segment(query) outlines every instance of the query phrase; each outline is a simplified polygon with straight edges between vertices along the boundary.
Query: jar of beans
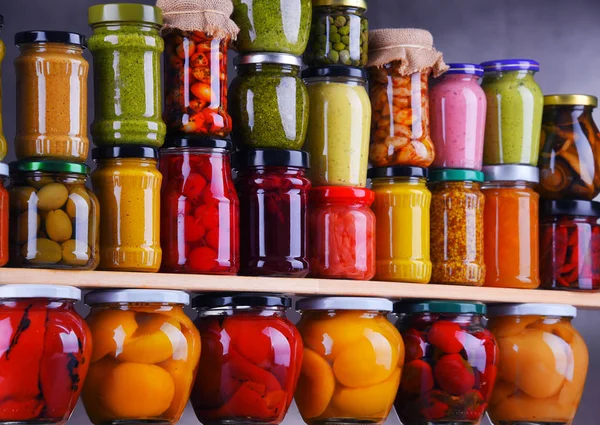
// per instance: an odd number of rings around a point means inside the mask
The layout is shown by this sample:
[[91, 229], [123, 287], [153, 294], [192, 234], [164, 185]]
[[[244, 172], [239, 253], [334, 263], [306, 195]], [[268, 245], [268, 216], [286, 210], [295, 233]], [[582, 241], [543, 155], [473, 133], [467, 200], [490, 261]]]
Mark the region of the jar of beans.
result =
[[484, 246], [484, 196], [481, 191], [481, 183], [485, 180], [482, 172], [471, 170], [443, 169], [431, 171], [430, 176], [430, 189], [432, 193], [431, 212], [431, 258], [433, 266], [431, 283], [479, 286], [483, 285], [485, 281]]

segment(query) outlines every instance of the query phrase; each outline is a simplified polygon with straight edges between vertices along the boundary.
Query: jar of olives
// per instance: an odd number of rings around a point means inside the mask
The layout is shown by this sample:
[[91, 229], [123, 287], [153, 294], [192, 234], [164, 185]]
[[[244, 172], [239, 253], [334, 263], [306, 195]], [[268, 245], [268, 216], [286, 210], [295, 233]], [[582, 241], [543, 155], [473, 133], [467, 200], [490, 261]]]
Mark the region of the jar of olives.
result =
[[335, 64], [360, 67], [366, 67], [368, 60], [368, 19], [362, 15], [367, 11], [367, 0], [313, 0], [313, 15], [310, 38], [304, 57], [306, 64], [310, 66], [330, 65]]
[[10, 261], [12, 266], [21, 267], [92, 270], [98, 266], [99, 222], [99, 210], [97, 197], [85, 186], [89, 173], [89, 167], [84, 164], [55, 161], [19, 161], [11, 165], [10, 206], [10, 218], [12, 225], [10, 229]]

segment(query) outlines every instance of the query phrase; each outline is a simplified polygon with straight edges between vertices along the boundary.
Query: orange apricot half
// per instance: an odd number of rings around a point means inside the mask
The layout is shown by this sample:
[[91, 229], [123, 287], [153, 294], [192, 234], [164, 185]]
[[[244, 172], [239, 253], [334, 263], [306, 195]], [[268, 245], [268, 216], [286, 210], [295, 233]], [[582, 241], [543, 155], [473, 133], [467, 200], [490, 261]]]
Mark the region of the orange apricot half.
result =
[[323, 413], [328, 406], [334, 393], [335, 385], [335, 379], [334, 374], [330, 366], [326, 360], [314, 351], [308, 348], [304, 348], [302, 368], [295, 394], [296, 403], [300, 412], [304, 419], [310, 419], [318, 417]]
[[92, 335], [93, 343], [93, 348], [91, 362], [94, 362], [109, 354], [115, 357], [120, 354], [123, 349], [124, 344], [128, 342], [138, 328], [134, 312], [123, 310], [104, 309], [94, 312], [86, 319]]

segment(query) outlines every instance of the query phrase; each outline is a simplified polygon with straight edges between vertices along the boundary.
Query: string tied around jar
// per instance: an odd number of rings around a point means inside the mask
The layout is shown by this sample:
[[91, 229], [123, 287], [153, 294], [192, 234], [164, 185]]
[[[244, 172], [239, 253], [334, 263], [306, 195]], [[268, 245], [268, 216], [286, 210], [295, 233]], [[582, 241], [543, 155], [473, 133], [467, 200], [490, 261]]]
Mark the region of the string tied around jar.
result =
[[201, 31], [214, 38], [220, 39], [229, 38], [235, 40], [240, 29], [230, 17], [233, 12], [233, 5], [231, 0], [157, 0], [156, 6], [162, 9], [165, 23], [162, 32], [163, 36], [167, 34], [173, 29], [178, 29], [184, 31]]

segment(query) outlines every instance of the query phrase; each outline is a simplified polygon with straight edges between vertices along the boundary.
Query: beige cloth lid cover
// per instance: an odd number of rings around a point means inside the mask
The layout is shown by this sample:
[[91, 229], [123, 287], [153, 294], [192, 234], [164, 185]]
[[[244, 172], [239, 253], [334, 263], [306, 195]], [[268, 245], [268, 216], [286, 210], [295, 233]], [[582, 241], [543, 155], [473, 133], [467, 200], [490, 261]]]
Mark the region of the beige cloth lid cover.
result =
[[445, 72], [448, 68], [443, 59], [443, 54], [433, 47], [433, 37], [431, 33], [425, 30], [419, 29], [381, 29], [369, 31], [369, 58], [368, 67], [381, 67], [386, 64], [396, 61], [400, 62], [400, 66], [399, 71], [401, 75], [410, 75], [431, 68], [435, 78]]
[[240, 29], [230, 17], [233, 12], [233, 5], [231, 0], [157, 0], [156, 6], [162, 9], [164, 18], [163, 34], [168, 33], [173, 28], [185, 31], [201, 31], [214, 38], [224, 38], [228, 37], [235, 39]]

